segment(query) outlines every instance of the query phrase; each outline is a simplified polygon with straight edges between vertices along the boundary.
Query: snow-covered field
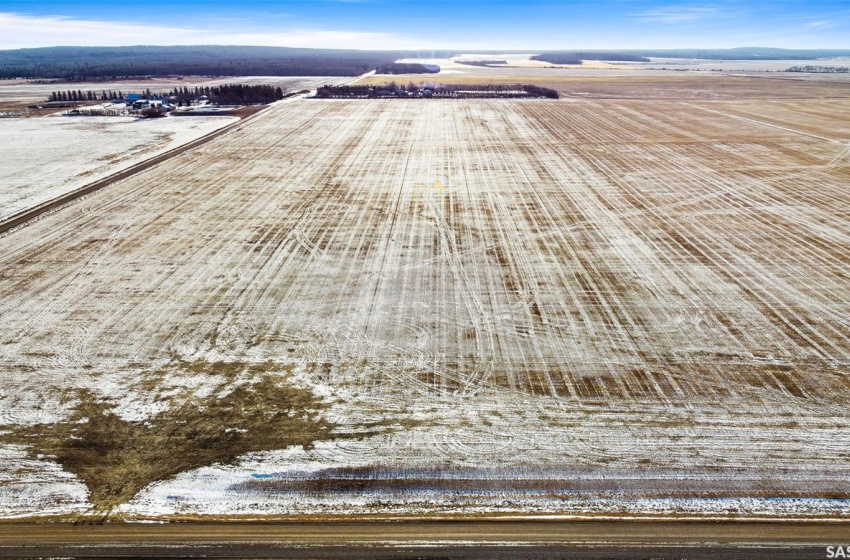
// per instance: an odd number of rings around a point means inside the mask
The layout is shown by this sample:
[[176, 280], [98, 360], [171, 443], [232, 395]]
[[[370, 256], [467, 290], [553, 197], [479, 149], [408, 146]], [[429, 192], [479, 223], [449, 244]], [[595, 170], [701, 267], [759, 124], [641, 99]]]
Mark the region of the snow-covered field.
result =
[[[10, 432], [22, 425], [49, 424], [66, 418], [83, 389], [109, 400], [124, 420], [146, 420], [186, 399], [202, 399], [240, 378], [219, 373], [228, 362], [273, 364], [277, 375], [323, 399], [336, 432], [311, 448], [270, 449], [247, 454], [236, 465], [210, 465], [153, 483], [119, 510], [131, 518], [173, 514], [426, 513], [493, 512], [794, 516], [850, 514], [846, 481], [850, 475], [850, 277], [850, 201], [847, 190], [850, 173], [850, 101], [718, 101], [569, 100], [347, 101], [298, 100], [275, 106], [244, 126], [0, 239], [0, 423]], [[0, 463], [0, 511], [7, 517], [86, 511], [86, 487], [52, 461], [7, 440]]]
[[[834, 84], [843, 89], [826, 94], [843, 96], [850, 74], [783, 72], [793, 66], [849, 66], [850, 59], [845, 58], [812, 60], [724, 61], [681, 59], [655, 59], [647, 63], [586, 61], [581, 65], [556, 65], [545, 62], [530, 60], [531, 54], [487, 54], [463, 53], [450, 58], [426, 58], [404, 59], [400, 62], [440, 65], [441, 71], [436, 74], [369, 75], [359, 83], [385, 83], [393, 80], [399, 83], [466, 83], [471, 84], [494, 83], [512, 84], [531, 83], [553, 88], [569, 95], [575, 86], [594, 86], [594, 80], [613, 79], [625, 86], [629, 80], [642, 81], [653, 90], [655, 95], [673, 98], [681, 97], [680, 87], [675, 84], [692, 79], [698, 80], [701, 97], [716, 96], [733, 99], [742, 93], [748, 97], [784, 97], [787, 90], [799, 92], [795, 86], [787, 84], [788, 81]], [[756, 77], [771, 80], [773, 85], [761, 84], [753, 91], [741, 90], [742, 84], [735, 81], [740, 76]], [[619, 97], [646, 98], [647, 91], [643, 87], [637, 93], [626, 87], [614, 94]], [[472, 66], [458, 61], [504, 61], [507, 63], [490, 66]], [[725, 79], [728, 83], [712, 91], [712, 80], [716, 86]], [[809, 95], [816, 97], [820, 94], [814, 88]], [[728, 95], [727, 88], [731, 88], [734, 95]]]
[[35, 118], [3, 119], [0, 123], [0, 220], [54, 198], [212, 132], [237, 120], [237, 117], [209, 117], [142, 119], [130, 117], [66, 117], [57, 115]]

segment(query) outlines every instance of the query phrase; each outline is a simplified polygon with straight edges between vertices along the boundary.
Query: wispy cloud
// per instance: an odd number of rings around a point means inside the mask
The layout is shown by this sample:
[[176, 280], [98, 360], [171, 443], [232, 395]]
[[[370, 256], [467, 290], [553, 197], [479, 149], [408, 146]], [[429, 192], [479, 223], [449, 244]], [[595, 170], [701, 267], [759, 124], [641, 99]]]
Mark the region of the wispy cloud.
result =
[[27, 48], [49, 46], [114, 46], [143, 44], [150, 45], [194, 45], [203, 44], [280, 46], [318, 48], [383, 49], [403, 48], [408, 49], [432, 47], [400, 34], [297, 27], [274, 29], [254, 29], [246, 28], [234, 31], [211, 28], [148, 25], [123, 22], [78, 19], [60, 16], [34, 16], [22, 14], [0, 12], [0, 49]]
[[716, 14], [716, 9], [709, 7], [683, 6], [670, 6], [668, 7], [658, 8], [645, 11], [635, 15], [639, 20], [669, 24], [678, 24], [689, 23], [708, 18]]
[[814, 29], [827, 29], [837, 27], [839, 23], [831, 20], [818, 20], [816, 21], [811, 21], [803, 25], [802, 28], [807, 30]]

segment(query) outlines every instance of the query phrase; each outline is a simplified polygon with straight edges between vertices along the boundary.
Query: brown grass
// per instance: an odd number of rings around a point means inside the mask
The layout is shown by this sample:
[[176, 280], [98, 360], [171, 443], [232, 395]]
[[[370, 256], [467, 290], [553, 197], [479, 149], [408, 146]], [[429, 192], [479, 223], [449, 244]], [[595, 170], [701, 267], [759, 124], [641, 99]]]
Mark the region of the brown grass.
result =
[[[190, 400], [144, 421], [129, 421], [120, 417], [112, 404], [99, 399], [89, 391], [79, 391], [77, 404], [67, 421], [55, 424], [11, 428], [2, 438], [9, 442], [28, 445], [32, 455], [41, 454], [51, 456], [67, 470], [77, 475], [90, 489], [89, 499], [98, 511], [106, 511], [130, 499], [151, 482], [164, 479], [181, 472], [217, 463], [232, 463], [243, 454], [298, 445], [308, 448], [316, 441], [330, 439], [335, 425], [322, 418], [325, 405], [308, 390], [294, 386], [284, 377], [265, 375], [255, 382], [233, 385], [232, 380], [240, 373], [252, 374], [252, 366], [236, 364], [212, 364], [207, 373], [223, 374], [229, 378], [216, 393], [208, 397]], [[198, 368], [200, 363], [192, 362], [193, 367]]]

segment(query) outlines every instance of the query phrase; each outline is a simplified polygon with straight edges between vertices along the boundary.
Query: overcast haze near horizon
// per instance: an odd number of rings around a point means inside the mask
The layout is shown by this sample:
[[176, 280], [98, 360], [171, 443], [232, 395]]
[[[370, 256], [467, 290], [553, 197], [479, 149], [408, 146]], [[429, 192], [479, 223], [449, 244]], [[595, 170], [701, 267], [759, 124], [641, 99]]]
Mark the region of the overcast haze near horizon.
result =
[[303, 0], [298, 2], [261, 0], [183, 0], [148, 2], [117, 2], [113, 0], [62, 1], [0, 0], [0, 49], [60, 46], [181, 45], [213, 44], [368, 49], [455, 49], [462, 50], [531, 49], [725, 48], [747, 46], [794, 48], [850, 48], [850, 5], [845, 1], [769, 1], [676, 2], [621, 0], [602, 0], [594, 2], [570, 2], [547, 0]]

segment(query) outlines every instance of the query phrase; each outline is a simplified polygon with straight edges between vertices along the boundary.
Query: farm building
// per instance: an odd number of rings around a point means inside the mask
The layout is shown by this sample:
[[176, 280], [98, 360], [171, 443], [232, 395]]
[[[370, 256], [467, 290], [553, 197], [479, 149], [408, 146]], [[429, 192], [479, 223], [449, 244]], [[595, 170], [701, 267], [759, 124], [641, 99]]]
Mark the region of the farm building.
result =
[[132, 103], [131, 112], [137, 112], [149, 108], [159, 108], [169, 112], [174, 108], [167, 100], [159, 99], [139, 99]]

